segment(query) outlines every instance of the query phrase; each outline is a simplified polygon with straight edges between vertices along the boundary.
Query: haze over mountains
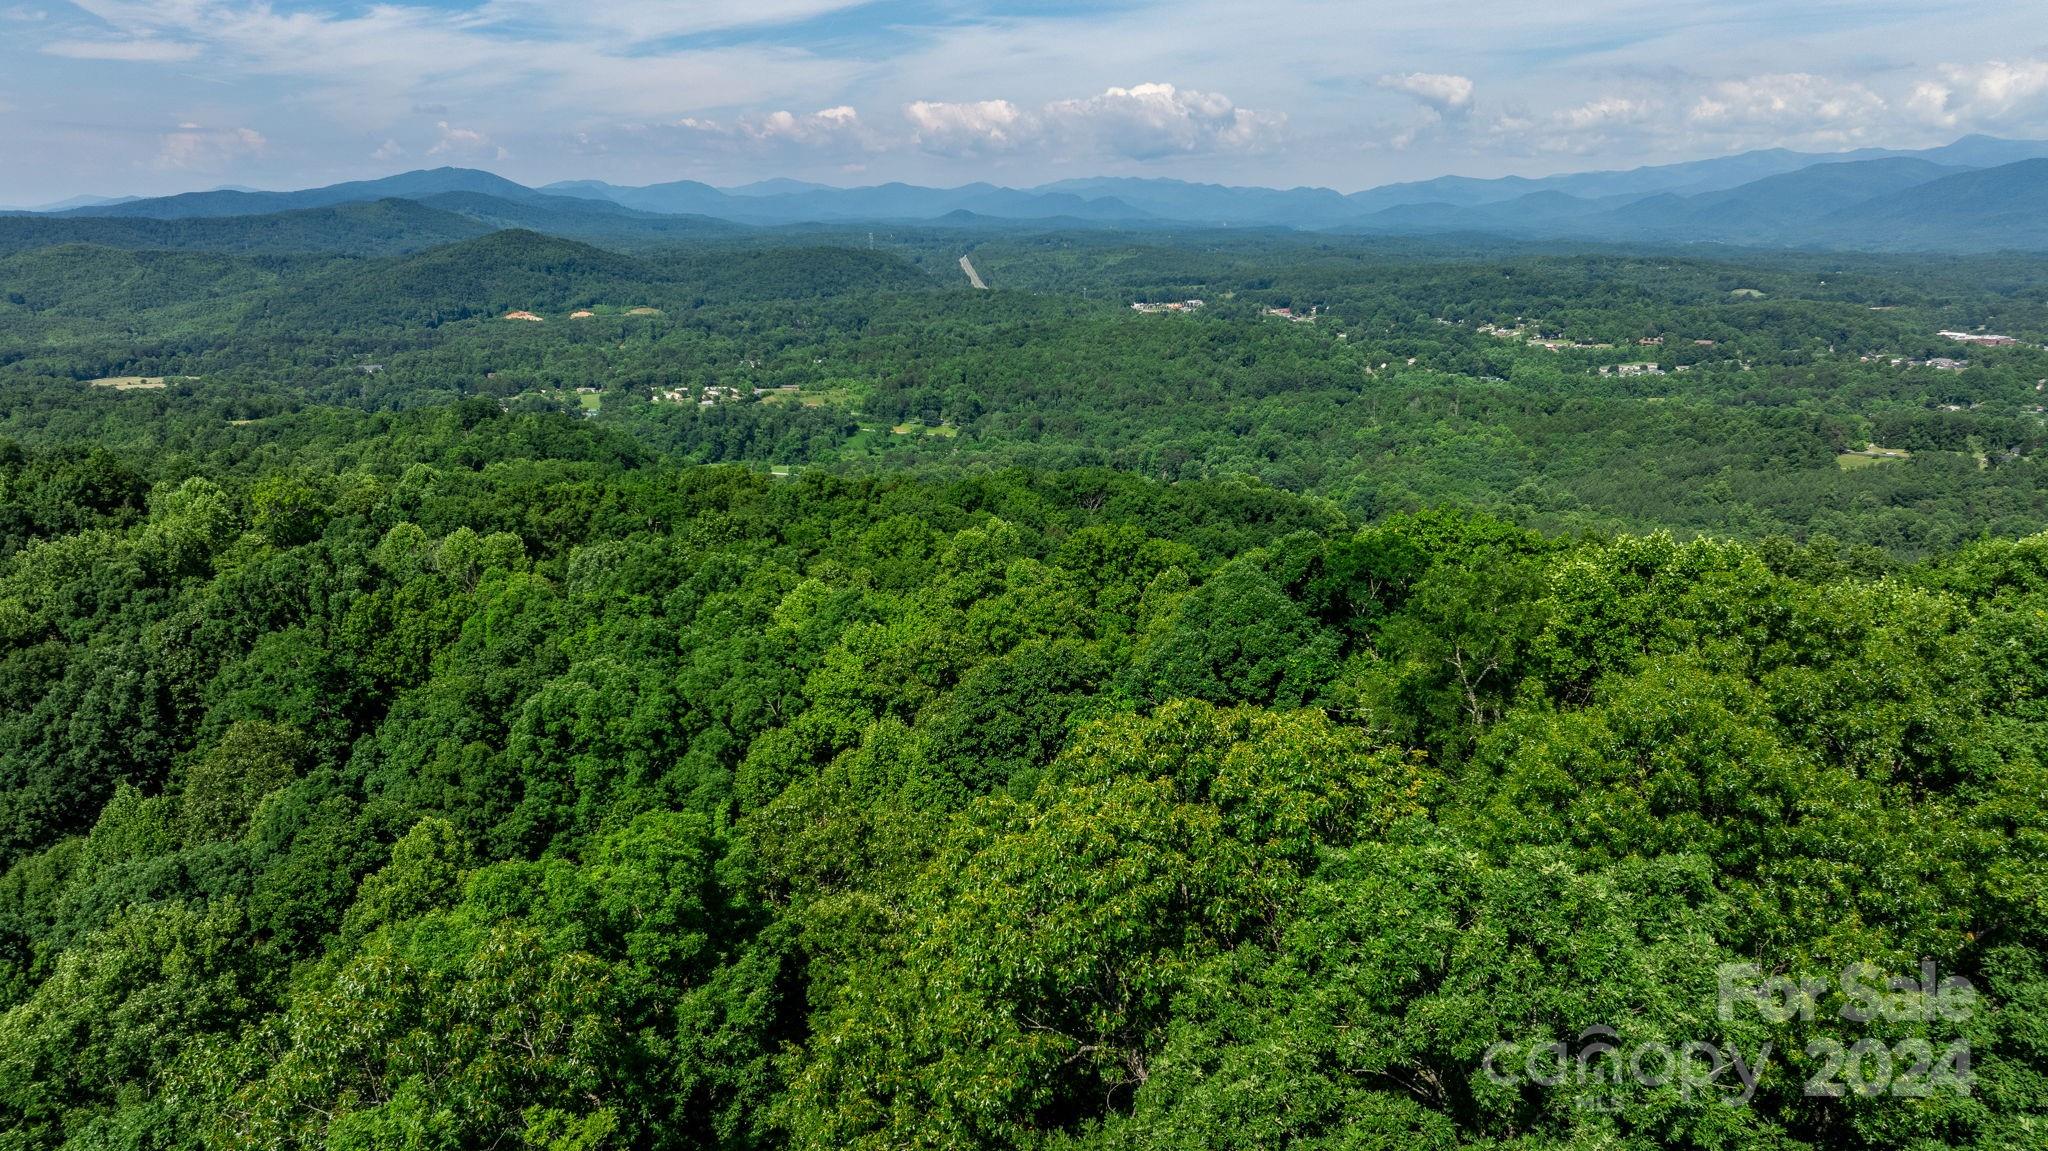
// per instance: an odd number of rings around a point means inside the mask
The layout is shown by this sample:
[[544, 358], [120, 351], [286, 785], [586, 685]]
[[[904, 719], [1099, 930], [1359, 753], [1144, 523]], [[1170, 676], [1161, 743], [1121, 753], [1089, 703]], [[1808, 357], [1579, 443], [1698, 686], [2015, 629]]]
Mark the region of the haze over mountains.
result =
[[[135, 246], [406, 250], [507, 226], [578, 238], [646, 241], [750, 226], [908, 222], [967, 228], [1014, 227], [1020, 222], [1093, 227], [1265, 227], [1398, 235], [1475, 232], [1527, 239], [1710, 243], [1781, 247], [1971, 251], [2048, 249], [2048, 143], [1972, 136], [1943, 147], [1911, 152], [1872, 149], [1830, 154], [1768, 150], [1688, 163], [1528, 179], [1447, 177], [1344, 194], [1325, 188], [1268, 189], [1118, 177], [1074, 179], [1022, 190], [983, 183], [937, 189], [897, 183], [845, 189], [782, 179], [723, 189], [690, 180], [629, 188], [584, 179], [533, 189], [480, 170], [444, 168], [298, 191], [217, 190], [156, 198], [70, 202], [24, 220], [0, 221], [0, 249], [52, 238]], [[351, 206], [404, 201], [372, 213]]]

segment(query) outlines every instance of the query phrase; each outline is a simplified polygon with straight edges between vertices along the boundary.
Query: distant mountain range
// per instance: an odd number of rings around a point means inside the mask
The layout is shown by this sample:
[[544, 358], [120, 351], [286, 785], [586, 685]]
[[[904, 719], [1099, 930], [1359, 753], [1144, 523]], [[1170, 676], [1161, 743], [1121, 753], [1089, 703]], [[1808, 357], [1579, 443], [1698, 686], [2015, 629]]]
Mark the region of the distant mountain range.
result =
[[[1271, 189], [1117, 177], [1074, 179], [1022, 190], [980, 182], [950, 189], [891, 184], [843, 189], [781, 178], [723, 190], [694, 180], [626, 188], [595, 181], [570, 181], [533, 189], [484, 171], [445, 168], [297, 191], [214, 190], [159, 198], [66, 202], [36, 214], [37, 220], [68, 221], [80, 240], [99, 235], [131, 247], [178, 231], [110, 221], [182, 221], [302, 213], [396, 200], [431, 209], [438, 218], [416, 222], [441, 238], [485, 228], [517, 227], [591, 241], [630, 240], [641, 243], [750, 226], [915, 222], [967, 229], [1035, 222], [1046, 226], [1131, 228], [1262, 227], [1399, 235], [1474, 233], [1522, 238], [1894, 250], [2048, 250], [2048, 142], [1970, 136], [1940, 148], [1817, 153], [1768, 150], [1686, 163], [1533, 178], [1446, 177], [1343, 194], [1326, 188]], [[358, 244], [380, 223], [398, 230], [406, 214], [387, 209], [380, 217], [336, 216], [330, 222]], [[305, 234], [312, 221], [300, 216], [271, 230], [282, 236]], [[404, 233], [393, 230], [391, 244], [404, 247]]]

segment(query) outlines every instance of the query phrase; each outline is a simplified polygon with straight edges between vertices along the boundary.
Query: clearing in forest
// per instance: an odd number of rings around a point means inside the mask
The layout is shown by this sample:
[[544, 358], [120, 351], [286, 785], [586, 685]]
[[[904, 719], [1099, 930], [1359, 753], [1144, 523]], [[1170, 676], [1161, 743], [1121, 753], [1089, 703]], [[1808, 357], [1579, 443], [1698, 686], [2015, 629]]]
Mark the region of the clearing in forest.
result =
[[[166, 387], [170, 377], [116, 376], [99, 378], [87, 381], [90, 386], [98, 388], [110, 388], [123, 391], [134, 390], [160, 389]], [[175, 377], [182, 379], [195, 379], [198, 377]]]
[[1871, 442], [1863, 450], [1840, 453], [1837, 457], [1837, 465], [1844, 470], [1854, 470], [1875, 465], [1883, 462], [1909, 459], [1912, 455], [1908, 450], [1883, 447]]

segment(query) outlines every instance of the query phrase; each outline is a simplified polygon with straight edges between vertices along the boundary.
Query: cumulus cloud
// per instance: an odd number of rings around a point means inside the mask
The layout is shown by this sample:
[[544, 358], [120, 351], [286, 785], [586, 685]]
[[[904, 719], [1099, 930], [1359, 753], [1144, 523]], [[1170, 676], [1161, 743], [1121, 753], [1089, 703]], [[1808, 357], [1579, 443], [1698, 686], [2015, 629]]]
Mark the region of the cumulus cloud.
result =
[[1688, 116], [1692, 122], [1705, 126], [1780, 126], [1811, 131], [1839, 127], [1857, 128], [1867, 125], [1887, 110], [1887, 103], [1880, 95], [1859, 83], [1838, 81], [1806, 73], [1790, 73], [1722, 81], [1694, 104]]
[[1395, 150], [1404, 150], [1452, 122], [1463, 122], [1472, 112], [1475, 86], [1470, 78], [1457, 74], [1415, 72], [1380, 76], [1378, 87], [1408, 95], [1420, 103], [1419, 114], [1400, 129], [1387, 129], [1392, 132], [1388, 142]]
[[436, 123], [438, 138], [427, 150], [427, 155], [432, 157], [508, 159], [509, 155], [506, 149], [498, 146], [483, 132], [471, 128], [455, 126], [444, 120]]
[[853, 106], [840, 105], [807, 113], [777, 110], [726, 121], [690, 116], [656, 128], [635, 128], [613, 134], [585, 134], [579, 139], [585, 151], [606, 152], [616, 139], [637, 138], [656, 141], [658, 146], [680, 145], [689, 150], [709, 149], [723, 153], [767, 159], [840, 160], [881, 146]]
[[1648, 96], [1605, 94], [1583, 102], [1538, 114], [1520, 110], [1495, 116], [1484, 126], [1482, 138], [1491, 145], [1516, 154], [1589, 155], [1655, 130], [1667, 111], [1662, 101]]
[[175, 130], [161, 135], [156, 162], [158, 168], [199, 171], [217, 170], [265, 151], [269, 141], [259, 132], [248, 127], [212, 128], [194, 122], [183, 122]]
[[1636, 124], [1644, 122], [1656, 111], [1658, 105], [1652, 101], [1619, 96], [1603, 96], [1586, 103], [1559, 111], [1551, 118], [1554, 124], [1563, 130], [1579, 131], [1600, 129], [1619, 124]]
[[1488, 118], [1474, 133], [1473, 142], [1519, 155], [1701, 156], [1772, 145], [1823, 150], [1893, 141], [1902, 127], [1902, 92], [1882, 92], [1858, 80], [1802, 72], [1769, 74], [1675, 83], [1663, 87], [1643, 84], [1532, 112], [1522, 109]]
[[1474, 82], [1465, 76], [1453, 74], [1415, 72], [1406, 74], [1382, 76], [1378, 82], [1380, 87], [1410, 95], [1444, 116], [1463, 114], [1471, 109], [1475, 90]]
[[776, 111], [754, 120], [742, 120], [739, 131], [760, 140], [811, 146], [836, 144], [861, 135], [862, 127], [857, 111], [851, 106], [841, 105], [801, 115], [785, 110]]
[[1996, 60], [1973, 66], [1943, 65], [1940, 78], [1916, 83], [1907, 101], [1907, 108], [1921, 120], [1944, 128], [1970, 123], [1995, 124], [2028, 112], [2039, 112], [2048, 101], [2048, 60], [2004, 61]]
[[1128, 88], [1112, 87], [1097, 96], [1052, 102], [1042, 113], [1051, 131], [1057, 136], [1084, 144], [1104, 154], [1139, 159], [1255, 148], [1270, 139], [1283, 126], [1280, 118], [1237, 107], [1223, 94], [1179, 89], [1167, 83], [1147, 83]]
[[973, 155], [1012, 151], [1037, 137], [1039, 125], [1008, 100], [995, 100], [953, 103], [926, 101], [912, 102], [905, 107], [904, 114], [911, 127], [913, 143], [925, 150], [942, 155]]
[[1274, 143], [1285, 128], [1285, 118], [1239, 107], [1224, 94], [1175, 87], [1168, 83], [1146, 83], [1128, 87], [1111, 87], [1093, 96], [1052, 101], [1028, 111], [1005, 99], [955, 103], [920, 101], [904, 106], [914, 144], [925, 151], [946, 156], [987, 155], [1029, 149], [1075, 159], [1094, 157], [1140, 160], [1260, 149]]

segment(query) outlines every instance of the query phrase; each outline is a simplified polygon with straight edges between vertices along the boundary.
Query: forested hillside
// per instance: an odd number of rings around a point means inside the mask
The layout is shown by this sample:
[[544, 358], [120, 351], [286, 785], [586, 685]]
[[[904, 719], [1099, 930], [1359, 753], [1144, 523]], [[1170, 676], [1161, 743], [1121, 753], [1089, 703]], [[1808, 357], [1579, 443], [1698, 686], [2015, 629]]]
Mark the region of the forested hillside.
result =
[[412, 245], [396, 209], [307, 208], [254, 221], [79, 218], [0, 264], [0, 1148], [1085, 1149], [2021, 1151], [2048, 1130], [2048, 402], [2048, 288], [2031, 262], [1546, 248], [1242, 234], [977, 233], [970, 256], [992, 290], [966, 287], [958, 230], [720, 234], [610, 247], [516, 229]]
[[[0, 1121], [11, 1147], [1252, 1147], [2015, 1148], [2036, 1145], [2048, 1071], [2048, 842], [2042, 724], [2048, 707], [2048, 537], [1980, 543], [1912, 567], [1839, 544], [1543, 537], [1486, 515], [1434, 510], [1360, 524], [1331, 505], [1240, 480], [1160, 482], [1099, 469], [861, 480], [668, 465], [600, 424], [474, 401], [341, 428], [325, 446], [142, 460], [75, 447], [6, 451], [0, 653]], [[1726, 963], [1774, 972], [1916, 971], [1924, 958], [1977, 990], [1960, 1017], [1859, 1023], [1716, 1013]], [[1498, 1045], [1580, 1044], [1599, 1026], [1617, 1047], [1693, 1041], [1770, 1054], [1757, 1077], [1492, 1076]], [[1827, 1049], [1878, 1037], [1904, 1068], [1920, 1042], [1944, 1062], [1904, 1095], [1864, 1065], [1844, 1098], [1811, 1097]]]
[[[1198, 233], [1184, 240], [1055, 232], [980, 239], [971, 254], [993, 291], [972, 292], [957, 265], [962, 237], [943, 231], [769, 233], [627, 252], [511, 229], [411, 253], [162, 251], [61, 244], [0, 256], [0, 374], [8, 394], [0, 431], [33, 442], [45, 420], [101, 420], [99, 434], [169, 449], [184, 439], [256, 438], [231, 423], [313, 405], [387, 412], [484, 396], [510, 408], [576, 411], [675, 458], [789, 470], [1109, 466], [1166, 481], [1237, 476], [1333, 501], [1359, 520], [1455, 501], [1553, 532], [1671, 530], [1748, 538], [1821, 532], [1905, 556], [1932, 555], [1988, 532], [2014, 536], [2048, 528], [2048, 485], [2042, 482], [2048, 303], [2031, 261], [2000, 257], [1944, 260], [1486, 248], [1463, 242], [1315, 241], [1275, 234]], [[2010, 345], [1959, 345], [1942, 330], [2004, 334]], [[90, 384], [133, 377], [164, 386], [112, 393]], [[1166, 315], [1132, 310], [1193, 298], [1202, 307]], [[78, 218], [62, 224], [156, 224]]]

